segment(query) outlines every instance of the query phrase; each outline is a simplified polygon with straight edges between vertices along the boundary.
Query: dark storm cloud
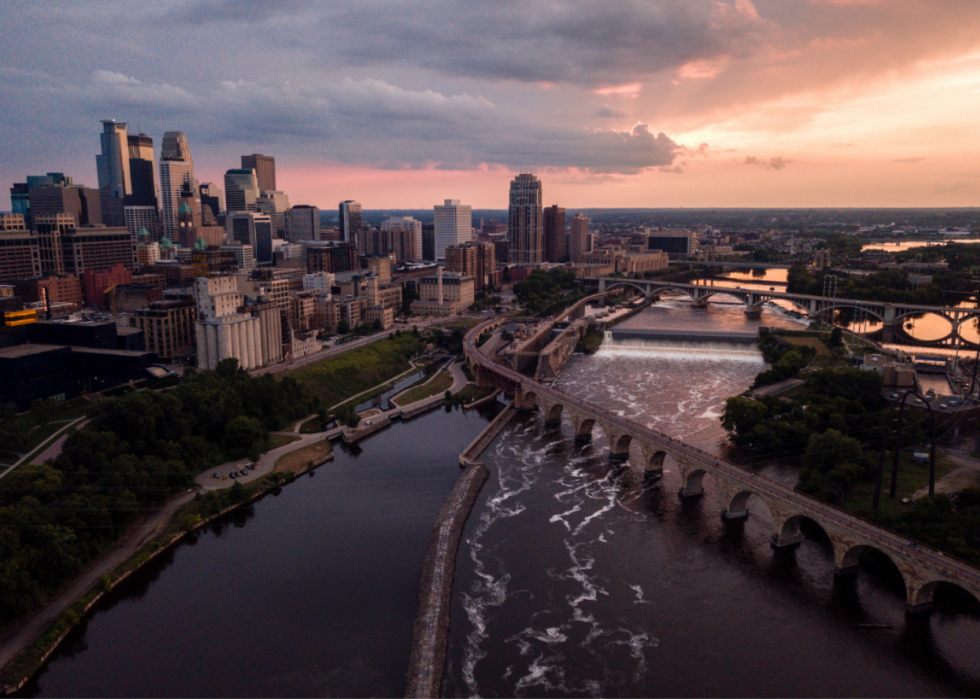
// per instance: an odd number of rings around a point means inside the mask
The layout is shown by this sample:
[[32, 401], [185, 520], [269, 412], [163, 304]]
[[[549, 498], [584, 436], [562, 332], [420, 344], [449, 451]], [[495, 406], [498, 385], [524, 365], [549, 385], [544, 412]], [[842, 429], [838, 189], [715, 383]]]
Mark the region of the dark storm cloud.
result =
[[[574, 83], [592, 85], [630, 81], [699, 60], [752, 53], [768, 41], [775, 28], [759, 18], [749, 0], [727, 3], [714, 0], [687, 0], [560, 3], [507, 0], [467, 4], [437, 0], [422, 3], [405, 0], [363, 0], [353, 3], [320, 3], [297, 0], [281, 6], [260, 0], [230, 0], [218, 3], [196, 2], [177, 16], [189, 23], [207, 22], [233, 26], [241, 22], [257, 25], [280, 41], [299, 41], [329, 64], [339, 61], [363, 66], [399, 63], [467, 77]], [[283, 17], [304, 18], [302, 23], [283, 23]]]
[[[97, 120], [109, 116], [133, 119], [128, 115], [151, 112], [159, 130], [181, 128], [199, 143], [267, 143], [301, 153], [305, 158], [391, 168], [437, 166], [467, 169], [486, 164], [580, 168], [599, 173], [634, 173], [671, 163], [678, 145], [664, 134], [653, 134], [645, 124], [628, 131], [594, 130], [540, 124], [518, 111], [502, 110], [484, 97], [465, 94], [447, 95], [431, 90], [411, 91], [374, 79], [325, 82], [314, 85], [225, 81], [211, 89], [191, 90], [165, 83], [150, 83], [114, 72], [97, 71], [80, 83], [60, 81], [43, 74], [28, 91], [21, 87], [22, 73], [0, 70], [0, 99], [17, 95], [32, 102], [61, 105], [92, 133]], [[39, 128], [55, 128], [58, 118], [46, 113], [34, 125]], [[9, 115], [0, 117], [0, 124], [11, 120]]]

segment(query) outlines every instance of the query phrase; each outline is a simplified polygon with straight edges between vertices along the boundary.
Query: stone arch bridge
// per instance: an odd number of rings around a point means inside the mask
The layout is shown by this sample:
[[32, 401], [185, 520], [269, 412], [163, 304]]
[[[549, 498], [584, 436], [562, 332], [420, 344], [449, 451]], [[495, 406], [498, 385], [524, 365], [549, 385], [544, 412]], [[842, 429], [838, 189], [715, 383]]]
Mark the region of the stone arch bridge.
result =
[[613, 278], [598, 278], [599, 292], [605, 292], [616, 287], [631, 287], [648, 296], [667, 289], [678, 290], [689, 296], [698, 304], [703, 305], [714, 295], [724, 295], [736, 298], [745, 303], [747, 314], [760, 313], [764, 303], [773, 300], [784, 300], [789, 301], [806, 310], [811, 318], [839, 309], [859, 309], [878, 319], [887, 328], [900, 327], [906, 317], [928, 313], [939, 315], [949, 322], [952, 329], [949, 335], [939, 341], [959, 336], [965, 342], [971, 342], [961, 336], [958, 331], [961, 324], [980, 318], [980, 309], [879, 302], [791, 293], [783, 291], [770, 291], [707, 286], [687, 283]]
[[505, 320], [497, 319], [478, 325], [469, 332], [463, 342], [466, 359], [480, 385], [497, 387], [512, 395], [515, 407], [521, 410], [542, 410], [546, 424], [560, 424], [564, 413], [568, 413], [578, 439], [589, 440], [597, 426], [608, 440], [610, 460], [626, 461], [633, 445], [642, 455], [642, 466], [651, 477], [662, 476], [664, 460], [669, 456], [676, 462], [682, 478], [681, 496], [701, 495], [703, 477], [709, 474], [718, 485], [728, 505], [724, 516], [731, 519], [748, 517], [747, 504], [750, 498], [757, 497], [767, 506], [775, 522], [775, 529], [771, 540], [774, 547], [791, 547], [801, 543], [800, 523], [807, 518], [824, 530], [833, 545], [836, 575], [856, 574], [861, 553], [868, 548], [876, 549], [890, 558], [904, 578], [909, 613], [930, 610], [936, 587], [945, 582], [964, 589], [980, 601], [980, 570], [925, 546], [915, 544], [895, 533], [826, 503], [802, 494], [783, 484], [757, 475], [681, 441], [612, 413], [599, 406], [538, 382], [493, 361], [482, 354], [474, 342], [481, 333], [499, 326]]

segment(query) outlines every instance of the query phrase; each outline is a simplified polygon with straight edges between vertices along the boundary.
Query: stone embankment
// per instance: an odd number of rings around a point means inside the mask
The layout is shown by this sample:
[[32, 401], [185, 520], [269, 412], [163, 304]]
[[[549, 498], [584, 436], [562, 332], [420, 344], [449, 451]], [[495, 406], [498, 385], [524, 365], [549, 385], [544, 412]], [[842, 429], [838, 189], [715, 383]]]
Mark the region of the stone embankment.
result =
[[407, 679], [406, 697], [439, 697], [445, 665], [450, 617], [450, 605], [457, 550], [465, 524], [482, 487], [489, 475], [483, 464], [475, 460], [517, 412], [509, 405], [474, 441], [459, 458], [465, 469], [436, 517], [426, 552], [420, 584], [419, 606], [415, 623]]

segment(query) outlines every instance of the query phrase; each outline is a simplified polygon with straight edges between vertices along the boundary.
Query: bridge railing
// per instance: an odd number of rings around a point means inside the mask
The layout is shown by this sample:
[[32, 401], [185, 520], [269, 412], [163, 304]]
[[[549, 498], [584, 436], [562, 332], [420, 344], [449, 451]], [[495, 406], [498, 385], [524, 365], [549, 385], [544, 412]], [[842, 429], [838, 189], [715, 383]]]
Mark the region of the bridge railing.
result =
[[757, 491], [780, 498], [802, 509], [853, 531], [856, 525], [860, 534], [871, 541], [901, 552], [912, 557], [927, 560], [930, 567], [950, 577], [965, 580], [980, 591], [980, 571], [970, 564], [919, 542], [909, 545], [910, 540], [867, 519], [831, 504], [801, 493], [783, 483], [754, 473], [651, 428], [633, 422], [605, 410], [585, 400], [543, 384], [538, 383], [519, 373], [493, 362], [477, 350], [474, 340], [491, 321], [487, 321], [471, 329], [464, 339], [464, 351], [484, 367], [503, 376], [519, 386], [528, 385], [535, 394], [543, 394], [562, 404], [593, 415], [598, 419], [611, 423], [648, 442], [682, 454], [693, 459], [695, 463], [717, 470], [751, 491]]

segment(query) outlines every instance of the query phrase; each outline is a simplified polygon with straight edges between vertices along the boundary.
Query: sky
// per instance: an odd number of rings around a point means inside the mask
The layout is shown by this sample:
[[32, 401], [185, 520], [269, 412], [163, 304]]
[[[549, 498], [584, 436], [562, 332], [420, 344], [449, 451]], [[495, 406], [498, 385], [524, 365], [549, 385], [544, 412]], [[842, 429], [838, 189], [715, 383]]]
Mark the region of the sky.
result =
[[526, 169], [542, 179], [545, 203], [573, 207], [935, 207], [980, 205], [980, 11], [975, 0], [621, 0], [615, 2], [499, 0], [468, 4], [439, 0], [269, 0], [41, 1], [5, 0], [0, 35], [0, 209], [9, 209], [8, 186], [30, 174], [61, 171], [93, 187], [101, 119], [115, 118], [153, 137], [158, 156], [163, 131], [182, 130], [188, 137], [198, 180], [219, 182], [244, 152], [276, 156], [278, 186], [296, 203], [335, 209], [337, 201], [355, 198], [366, 208], [428, 208], [451, 197], [480, 208], [506, 208], [509, 180]]

